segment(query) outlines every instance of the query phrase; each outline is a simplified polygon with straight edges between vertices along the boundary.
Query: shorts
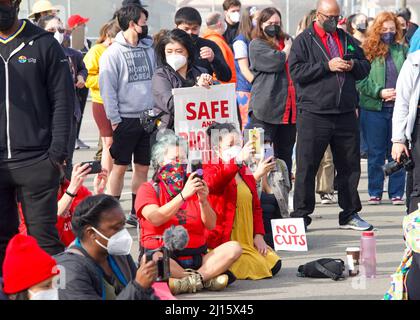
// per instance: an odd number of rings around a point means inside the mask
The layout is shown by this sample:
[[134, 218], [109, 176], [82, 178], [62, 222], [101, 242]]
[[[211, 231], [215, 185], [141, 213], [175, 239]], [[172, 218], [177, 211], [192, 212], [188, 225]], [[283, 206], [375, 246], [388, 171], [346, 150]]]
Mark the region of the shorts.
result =
[[116, 165], [123, 165], [121, 166], [129, 165], [132, 161], [136, 164], [147, 166], [150, 165], [151, 156], [150, 135], [145, 131], [140, 119], [138, 118], [123, 118], [113, 133], [113, 143], [110, 148], [110, 153]]
[[112, 128], [111, 123], [107, 117], [106, 114], [105, 109], [103, 104], [95, 102], [93, 102], [92, 106], [92, 110], [93, 116], [99, 130], [101, 138], [102, 137], [111, 137], [113, 136], [113, 132]]
[[183, 257], [176, 257], [174, 260], [184, 269], [190, 269], [197, 270], [201, 268], [203, 261], [203, 256], [201, 255], [193, 255], [195, 256]]

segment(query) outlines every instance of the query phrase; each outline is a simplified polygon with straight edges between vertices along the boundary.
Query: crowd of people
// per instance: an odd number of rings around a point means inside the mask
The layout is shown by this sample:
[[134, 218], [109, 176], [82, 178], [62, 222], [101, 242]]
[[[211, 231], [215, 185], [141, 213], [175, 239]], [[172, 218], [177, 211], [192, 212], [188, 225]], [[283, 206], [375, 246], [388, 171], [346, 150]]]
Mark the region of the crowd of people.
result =
[[[295, 36], [285, 33], [281, 11], [276, 8], [242, 7], [240, 0], [224, 0], [222, 12], [212, 12], [204, 19], [194, 7], [182, 7], [176, 11], [172, 29], [149, 34], [148, 22], [158, 13], [149, 12], [139, 0], [124, 0], [112, 18], [102, 26], [96, 45], [80, 37], [90, 20], [77, 14], [64, 23], [57, 15], [58, 11], [48, 0], [37, 0], [28, 19], [18, 19], [20, 0], [0, 0], [0, 71], [6, 75], [0, 82], [1, 101], [0, 164], [0, 292], [12, 300], [116, 300], [155, 300], [163, 297], [155, 284], [165, 253], [165, 232], [172, 227], [182, 226], [188, 233], [185, 248], [169, 252], [168, 290], [174, 295], [208, 290], [221, 291], [235, 281], [245, 279], [257, 280], [273, 277], [281, 271], [283, 261], [274, 250], [270, 220], [286, 217], [302, 218], [306, 229], [310, 226], [318, 193], [322, 203], [340, 205], [338, 228], [360, 231], [373, 230], [373, 226], [361, 217], [362, 207], [358, 191], [362, 158], [367, 158], [369, 205], [379, 205], [383, 199], [385, 177], [382, 167], [386, 162], [403, 162], [406, 157], [420, 163], [418, 119], [419, 95], [420, 33], [408, 9], [392, 12], [382, 12], [373, 18], [357, 12], [344, 18], [336, 0], [322, 0], [301, 20]], [[236, 89], [237, 123], [213, 123], [207, 130], [207, 138], [217, 161], [206, 163], [197, 171], [190, 171], [189, 143], [174, 133], [176, 121], [173, 89], [210, 86], [232, 83]], [[80, 130], [89, 90], [92, 101], [92, 111], [99, 135], [99, 150], [96, 156], [101, 168], [94, 176], [94, 190], [90, 191], [83, 183], [94, 168], [90, 163], [73, 163], [74, 150], [90, 147], [80, 139]], [[420, 171], [415, 165], [413, 171], [400, 170], [389, 177], [388, 195], [393, 205], [405, 205], [405, 189], [408, 214], [416, 212], [420, 198]], [[254, 142], [245, 140], [245, 132], [257, 128], [264, 133], [263, 144], [272, 150], [272, 155], [258, 159]], [[120, 204], [126, 173], [131, 170], [131, 210], [127, 217]], [[126, 223], [137, 226], [139, 235], [139, 259], [132, 256], [132, 237], [126, 228]], [[412, 294], [408, 298], [420, 298], [414, 276], [410, 275]], [[288, 212], [288, 195], [294, 185], [293, 212]], [[418, 261], [417, 250], [413, 249], [408, 258]]]

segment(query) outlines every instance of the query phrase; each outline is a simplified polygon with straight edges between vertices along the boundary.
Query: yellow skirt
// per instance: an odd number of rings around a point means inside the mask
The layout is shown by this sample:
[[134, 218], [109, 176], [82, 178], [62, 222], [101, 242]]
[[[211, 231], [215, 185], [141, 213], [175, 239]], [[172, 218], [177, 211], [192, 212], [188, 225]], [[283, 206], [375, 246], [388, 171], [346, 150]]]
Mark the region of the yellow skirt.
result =
[[255, 280], [272, 277], [272, 273], [271, 270], [280, 259], [280, 258], [270, 247], [267, 254], [265, 257], [260, 254], [254, 246], [253, 240], [254, 236], [253, 231], [253, 199], [252, 194], [245, 182], [242, 181], [238, 183], [237, 204], [235, 219], [231, 236], [231, 240], [239, 242], [243, 250], [241, 257], [233, 264], [230, 270], [238, 279], [248, 279]]

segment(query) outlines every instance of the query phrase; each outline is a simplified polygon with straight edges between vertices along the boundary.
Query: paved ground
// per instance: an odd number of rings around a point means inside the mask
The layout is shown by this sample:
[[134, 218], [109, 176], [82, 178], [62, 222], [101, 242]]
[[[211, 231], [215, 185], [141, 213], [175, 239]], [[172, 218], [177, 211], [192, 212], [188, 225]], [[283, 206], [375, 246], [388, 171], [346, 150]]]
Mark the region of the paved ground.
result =
[[[283, 268], [277, 276], [271, 279], [256, 281], [238, 281], [222, 292], [203, 292], [193, 295], [183, 295], [178, 297], [184, 299], [259, 299], [263, 300], [274, 299], [337, 299], [356, 300], [381, 299], [389, 286], [390, 276], [395, 270], [398, 265], [404, 249], [401, 226], [404, 215], [404, 207], [392, 206], [388, 200], [382, 206], [368, 206], [366, 162], [362, 160], [362, 177], [359, 190], [364, 207], [361, 216], [374, 225], [377, 229], [377, 264], [378, 274], [375, 279], [351, 278], [338, 282], [321, 279], [304, 279], [296, 276], [296, 272], [299, 265], [316, 259], [329, 257], [345, 259], [345, 249], [349, 246], [359, 246], [361, 232], [338, 230], [338, 213], [339, 209], [337, 205], [323, 206], [318, 203], [313, 217], [313, 221], [307, 234], [309, 247], [309, 251], [302, 253], [278, 252], [283, 260]], [[91, 150], [76, 151], [75, 161], [84, 161], [91, 160], [96, 150], [98, 136], [95, 124], [92, 118], [90, 106], [88, 104], [83, 124], [81, 138], [91, 146]], [[131, 205], [131, 193], [129, 187], [130, 172], [126, 178], [126, 186], [121, 200], [124, 208], [128, 212]], [[136, 245], [133, 249], [133, 255], [137, 258], [137, 240]], [[135, 228], [129, 228], [133, 235], [137, 239]], [[86, 186], [91, 187], [92, 183], [90, 179]]]

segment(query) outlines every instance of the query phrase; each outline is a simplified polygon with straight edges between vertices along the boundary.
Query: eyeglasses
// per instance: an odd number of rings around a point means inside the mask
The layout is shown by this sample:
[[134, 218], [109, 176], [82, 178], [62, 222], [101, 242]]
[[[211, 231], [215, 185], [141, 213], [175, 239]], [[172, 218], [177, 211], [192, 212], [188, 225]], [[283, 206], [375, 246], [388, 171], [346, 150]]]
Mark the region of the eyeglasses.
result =
[[330, 20], [334, 20], [338, 21], [343, 19], [343, 16], [342, 15], [334, 16], [329, 16], [324, 14], [320, 12], [317, 12], [320, 14]]

